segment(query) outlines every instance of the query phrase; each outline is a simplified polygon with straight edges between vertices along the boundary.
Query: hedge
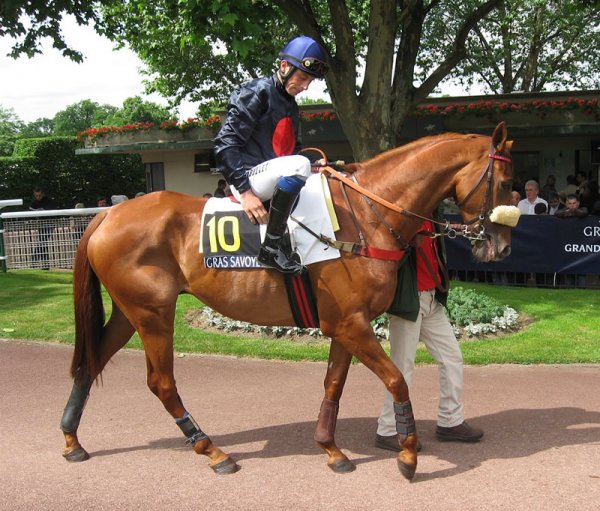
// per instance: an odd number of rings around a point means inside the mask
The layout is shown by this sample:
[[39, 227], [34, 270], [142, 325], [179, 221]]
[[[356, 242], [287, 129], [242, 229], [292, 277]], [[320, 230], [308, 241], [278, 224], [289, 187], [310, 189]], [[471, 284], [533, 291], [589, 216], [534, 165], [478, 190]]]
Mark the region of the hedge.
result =
[[21, 139], [16, 142], [13, 157], [0, 157], [0, 199], [23, 199], [23, 207], [11, 209], [25, 209], [32, 200], [32, 188], [37, 185], [42, 186], [48, 196], [52, 197], [59, 208], [72, 208], [78, 203], [83, 203], [89, 207], [95, 206], [99, 196], [110, 196], [116, 194], [122, 194], [132, 198], [138, 191], [145, 191], [145, 174], [140, 155], [75, 155], [75, 149], [80, 146], [74, 137], [46, 137], [48, 138]]

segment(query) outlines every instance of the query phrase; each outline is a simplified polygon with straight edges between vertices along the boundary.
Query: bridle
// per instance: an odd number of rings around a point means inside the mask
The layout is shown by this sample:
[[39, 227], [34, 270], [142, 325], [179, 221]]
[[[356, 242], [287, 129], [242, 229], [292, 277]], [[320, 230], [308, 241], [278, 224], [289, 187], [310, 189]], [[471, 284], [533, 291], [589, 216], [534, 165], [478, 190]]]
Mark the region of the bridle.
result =
[[[481, 240], [485, 239], [485, 228], [483, 223], [489, 216], [491, 212], [493, 168], [494, 160], [498, 160], [508, 163], [512, 163], [512, 159], [506, 156], [497, 153], [492, 143], [488, 157], [488, 165], [483, 170], [479, 178], [473, 187], [465, 196], [462, 200], [455, 204], [459, 207], [464, 204], [474, 194], [484, 181], [486, 177], [486, 188], [483, 203], [479, 215], [470, 219], [462, 224], [464, 236], [472, 240]], [[477, 222], [472, 230], [468, 227]]]
[[[491, 212], [493, 167], [494, 159], [512, 164], [512, 160], [508, 157], [497, 153], [492, 144], [488, 156], [488, 163], [481, 173], [473, 188], [457, 203], [459, 207], [467, 202], [479, 188], [485, 180], [486, 184], [486, 189], [479, 215], [472, 218], [462, 224], [452, 224], [448, 221], [442, 222], [438, 220], [412, 212], [394, 204], [374, 194], [360, 185], [353, 173], [351, 179], [328, 165], [322, 166], [319, 171], [330, 175], [360, 193], [373, 210], [375, 202], [388, 209], [404, 215], [422, 219], [444, 227], [445, 232], [440, 234], [453, 238], [457, 236], [463, 236], [471, 240], [485, 240], [485, 230], [483, 223]], [[394, 230], [384, 222], [389, 231]], [[469, 227], [477, 222], [474, 228]], [[381, 214], [376, 215], [382, 220]]]
[[[314, 165], [320, 173], [329, 175], [340, 182], [342, 191], [353, 217], [355, 217], [352, 207], [345, 191], [344, 184], [358, 192], [365, 200], [379, 220], [400, 244], [404, 251], [411, 245], [403, 240], [390, 224], [384, 218], [375, 207], [375, 203], [400, 214], [431, 222], [443, 227], [443, 232], [427, 232], [419, 233], [432, 237], [445, 236], [451, 239], [460, 236], [473, 241], [481, 241], [486, 239], [484, 223], [491, 213], [492, 192], [494, 164], [495, 160], [512, 163], [509, 157], [497, 153], [492, 143], [488, 155], [488, 162], [473, 187], [456, 206], [464, 205], [474, 194], [485, 180], [486, 188], [480, 214], [461, 224], [451, 224], [449, 220], [442, 221], [415, 213], [405, 209], [380, 197], [361, 186], [354, 173], [350, 178], [330, 166], [339, 162], [333, 162], [323, 165]], [[350, 242], [339, 242], [313, 232], [296, 219], [293, 219], [306, 230], [327, 245], [359, 255], [368, 256], [368, 250], [378, 250], [367, 247], [356, 218], [352, 218], [359, 232], [360, 245]], [[324, 154], [320, 149], [308, 148], [303, 151], [313, 150], [320, 153], [326, 161]], [[397, 256], [387, 255], [379, 258], [393, 258], [397, 260]]]

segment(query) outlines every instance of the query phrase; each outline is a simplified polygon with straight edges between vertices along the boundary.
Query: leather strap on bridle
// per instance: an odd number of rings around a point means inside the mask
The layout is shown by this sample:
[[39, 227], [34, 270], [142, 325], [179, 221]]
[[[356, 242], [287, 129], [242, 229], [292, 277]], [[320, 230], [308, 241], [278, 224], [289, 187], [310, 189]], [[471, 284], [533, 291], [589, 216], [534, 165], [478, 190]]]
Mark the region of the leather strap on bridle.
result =
[[[351, 205], [345, 190], [344, 185], [353, 189], [363, 196], [381, 221], [381, 217], [374, 206], [373, 201], [397, 213], [418, 218], [442, 226], [448, 231], [452, 231], [457, 234], [447, 221], [443, 222], [411, 212], [378, 196], [361, 186], [356, 180], [350, 179], [329, 165], [324, 165], [313, 165], [321, 174], [328, 174], [340, 181], [342, 193], [350, 208], [354, 222], [359, 234], [360, 244], [353, 242], [342, 242], [314, 232], [297, 220], [292, 217], [298, 224], [322, 242], [341, 251], [350, 252], [357, 255], [387, 260], [401, 260], [405, 253], [406, 244], [399, 238], [393, 230], [388, 229], [402, 245], [404, 249], [391, 251], [384, 249], [379, 249], [367, 246], [359, 226], [356, 221]], [[468, 226], [485, 218], [491, 193], [491, 182], [493, 175], [493, 160], [498, 160], [506, 162], [512, 162], [510, 158], [497, 154], [492, 144], [488, 156], [489, 160], [488, 164], [483, 170], [475, 185], [457, 205], [462, 205], [473, 195], [487, 175], [486, 191], [480, 215], [462, 224], [464, 236], [468, 233]], [[315, 148], [307, 148], [302, 151], [317, 151], [326, 162], [327, 160], [324, 152]]]

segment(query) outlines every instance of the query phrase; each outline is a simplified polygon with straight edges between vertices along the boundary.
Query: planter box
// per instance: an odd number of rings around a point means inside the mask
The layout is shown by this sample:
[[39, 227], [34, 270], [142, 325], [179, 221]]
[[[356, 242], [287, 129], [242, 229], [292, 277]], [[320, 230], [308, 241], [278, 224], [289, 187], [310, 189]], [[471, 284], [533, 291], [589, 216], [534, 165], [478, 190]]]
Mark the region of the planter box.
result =
[[537, 112], [533, 113], [521, 112], [495, 112], [488, 115], [475, 115], [471, 114], [459, 115], [449, 115], [444, 118], [444, 125], [449, 130], [492, 129], [501, 121], [505, 121], [508, 126], [515, 127], [567, 126], [572, 125], [586, 125], [598, 123], [594, 115], [587, 114], [577, 110], [564, 110], [566, 111]]
[[98, 137], [94, 140], [85, 139], [84, 147], [88, 148], [97, 147], [130, 146], [128, 145], [186, 142], [202, 140], [212, 140], [216, 134], [208, 128], [193, 128], [188, 130], [183, 131], [175, 129], [174, 130], [151, 129], [144, 131], [139, 131], [124, 133], [115, 133], [104, 136]]

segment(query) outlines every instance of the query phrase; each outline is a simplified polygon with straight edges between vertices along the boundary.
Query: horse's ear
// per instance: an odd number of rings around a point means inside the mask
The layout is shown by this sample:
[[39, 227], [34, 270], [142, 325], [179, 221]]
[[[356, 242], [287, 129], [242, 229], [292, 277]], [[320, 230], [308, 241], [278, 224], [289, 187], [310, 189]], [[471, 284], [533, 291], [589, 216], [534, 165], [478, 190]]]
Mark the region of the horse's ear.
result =
[[496, 127], [493, 133], [492, 138], [492, 143], [496, 151], [500, 152], [504, 150], [507, 138], [507, 130], [505, 122], [501, 121]]

